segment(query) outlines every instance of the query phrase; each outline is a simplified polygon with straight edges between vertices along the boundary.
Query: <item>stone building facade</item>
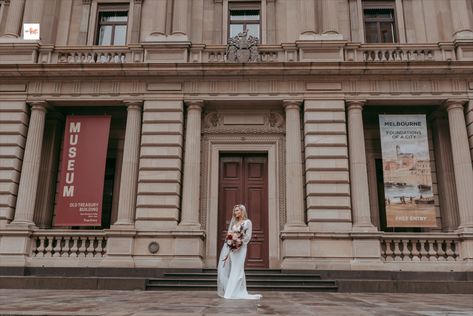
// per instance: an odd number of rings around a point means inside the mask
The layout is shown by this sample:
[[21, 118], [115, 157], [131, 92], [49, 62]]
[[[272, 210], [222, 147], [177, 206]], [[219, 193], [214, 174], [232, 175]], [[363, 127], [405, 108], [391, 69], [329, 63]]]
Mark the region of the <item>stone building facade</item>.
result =
[[[246, 204], [255, 229], [248, 265], [259, 268], [302, 269], [457, 271], [473, 270], [473, 0], [246, 0], [2, 0], [0, 6], [0, 266], [207, 268], [216, 267], [221, 240], [233, 204]], [[382, 114], [426, 114], [436, 221], [436, 228], [394, 228], [386, 226], [378, 116]], [[75, 115], [111, 115], [104, 183], [102, 226], [98, 227], [60, 227], [55, 225], [58, 180], [66, 116]], [[40, 41], [22, 39], [22, 23], [40, 23]]]

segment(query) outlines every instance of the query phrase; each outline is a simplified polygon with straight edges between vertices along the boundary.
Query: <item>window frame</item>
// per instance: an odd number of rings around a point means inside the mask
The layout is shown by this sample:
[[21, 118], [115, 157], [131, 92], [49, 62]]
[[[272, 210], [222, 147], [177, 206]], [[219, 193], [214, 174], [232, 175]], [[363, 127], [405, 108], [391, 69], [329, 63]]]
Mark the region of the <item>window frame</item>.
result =
[[[128, 31], [130, 18], [129, 13], [130, 15], [129, 4], [99, 4], [96, 11], [95, 24], [96, 28], [94, 38], [94, 45], [99, 46], [123, 46], [127, 45], [128, 37]], [[127, 12], [127, 19], [126, 23], [120, 22], [111, 22], [102, 23], [100, 19], [100, 15], [104, 12]], [[109, 45], [103, 45], [99, 44], [100, 30], [103, 25], [112, 25], [111, 44]], [[125, 43], [122, 45], [114, 45], [115, 35], [115, 27], [118, 25], [126, 25], [125, 36]]]
[[[362, 1], [362, 18], [364, 38], [364, 42], [368, 44], [394, 44], [399, 43], [399, 26], [397, 17], [396, 2], [391, 0], [392, 1]], [[392, 32], [393, 42], [384, 42], [380, 41], [376, 42], [368, 42], [367, 39], [368, 37], [366, 25], [367, 22], [376, 22], [377, 30], [377, 35], [379, 39], [382, 39], [380, 25], [380, 23], [385, 22], [392, 22]], [[369, 10], [372, 9], [387, 9], [392, 10], [393, 14], [392, 20], [385, 19], [381, 18], [370, 20], [365, 17], [365, 10]]]
[[[228, 6], [227, 23], [227, 42], [231, 37], [232, 39], [230, 29], [232, 24], [243, 24], [243, 31], [245, 30], [247, 25], [259, 25], [259, 33], [258, 42], [261, 43], [263, 42], [262, 38], [263, 36], [262, 23], [263, 19], [262, 14], [262, 3], [258, 1], [259, 2], [230, 2]], [[232, 10], [259, 10], [259, 20], [237, 20], [231, 21], [231, 14]]]

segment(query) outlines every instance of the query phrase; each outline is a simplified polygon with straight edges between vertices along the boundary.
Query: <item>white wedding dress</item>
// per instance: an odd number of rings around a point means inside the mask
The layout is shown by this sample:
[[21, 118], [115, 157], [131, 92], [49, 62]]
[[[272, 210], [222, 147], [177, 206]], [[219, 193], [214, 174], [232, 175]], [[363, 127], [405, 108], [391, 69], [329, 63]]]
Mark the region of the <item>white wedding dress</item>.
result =
[[222, 249], [219, 260], [218, 265], [217, 291], [219, 296], [228, 299], [259, 299], [263, 296], [259, 294], [249, 295], [246, 288], [246, 281], [244, 267], [247, 250], [247, 245], [251, 239], [252, 229], [252, 224], [250, 220], [246, 219], [239, 225], [235, 225], [232, 220], [228, 231], [240, 231], [240, 225], [243, 225], [243, 229], [244, 233], [243, 238], [243, 244], [237, 251], [230, 251], [229, 246], [225, 243]]

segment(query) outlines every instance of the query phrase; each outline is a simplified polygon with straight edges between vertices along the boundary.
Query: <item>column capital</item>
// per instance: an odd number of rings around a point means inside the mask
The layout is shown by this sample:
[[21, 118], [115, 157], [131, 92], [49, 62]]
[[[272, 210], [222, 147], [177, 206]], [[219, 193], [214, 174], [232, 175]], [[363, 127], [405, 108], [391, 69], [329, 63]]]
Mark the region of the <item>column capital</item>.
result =
[[43, 100], [30, 100], [32, 101], [27, 101], [27, 104], [29, 104], [31, 108], [32, 112], [34, 110], [37, 110], [47, 112], [50, 107], [50, 106], [47, 101]]
[[300, 108], [302, 105], [303, 100], [283, 100], [283, 106], [286, 111], [290, 109], [295, 109], [300, 110]]
[[466, 104], [468, 100], [466, 99], [447, 99], [444, 104], [448, 112], [449, 111], [455, 109], [461, 108], [463, 111], [464, 104]]
[[188, 109], [189, 110], [202, 110], [204, 106], [204, 101], [202, 100], [185, 100], [184, 102]]
[[362, 110], [365, 105], [366, 101], [367, 100], [359, 100], [355, 99], [353, 100], [346, 100], [346, 105], [348, 110], [357, 109], [358, 109]]
[[143, 105], [143, 100], [137, 99], [127, 99], [123, 100], [123, 102], [127, 107], [127, 110], [132, 110], [136, 109], [141, 110], [141, 109]]

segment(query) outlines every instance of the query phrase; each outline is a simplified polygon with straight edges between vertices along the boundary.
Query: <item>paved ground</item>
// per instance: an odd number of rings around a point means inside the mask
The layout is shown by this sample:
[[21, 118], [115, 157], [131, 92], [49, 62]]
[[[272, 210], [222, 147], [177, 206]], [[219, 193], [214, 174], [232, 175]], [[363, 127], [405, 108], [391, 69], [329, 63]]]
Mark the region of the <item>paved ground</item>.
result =
[[399, 315], [426, 315], [430, 316], [449, 315], [473, 315], [473, 295], [411, 294], [327, 293], [262, 292], [263, 298], [258, 301], [226, 300], [219, 298], [214, 292], [202, 291], [188, 292], [130, 291], [99, 291], [77, 290], [22, 290], [0, 289], [0, 315], [151, 315], [313, 315], [348, 315], [352, 316], [365, 315], [380, 315], [384, 316]]

